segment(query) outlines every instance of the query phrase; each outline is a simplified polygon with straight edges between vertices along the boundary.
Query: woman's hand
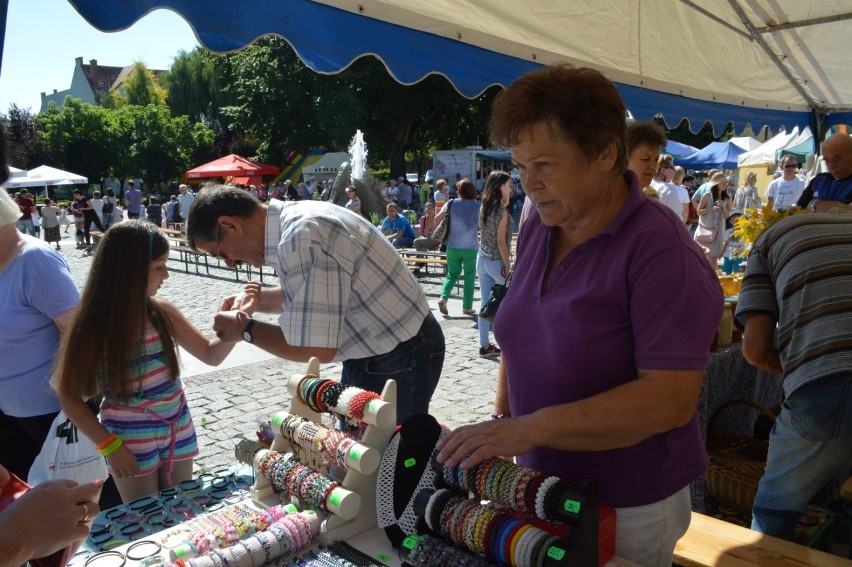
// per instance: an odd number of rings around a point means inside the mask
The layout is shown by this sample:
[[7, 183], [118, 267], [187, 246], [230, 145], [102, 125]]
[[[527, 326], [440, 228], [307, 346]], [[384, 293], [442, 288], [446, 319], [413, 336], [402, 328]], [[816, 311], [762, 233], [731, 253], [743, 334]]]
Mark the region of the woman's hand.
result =
[[504, 265], [501, 269], [501, 275], [504, 279], [508, 277], [509, 268], [504, 263]]
[[87, 537], [92, 523], [100, 511], [98, 504], [102, 481], [81, 485], [69, 480], [56, 480], [41, 483], [12, 503], [0, 513], [0, 549], [5, 553], [0, 564], [20, 565], [31, 559], [44, 557], [69, 546], [73, 548]]
[[140, 471], [136, 456], [123, 444], [106, 458], [113, 475], [118, 478], [126, 478], [136, 476]]
[[438, 462], [451, 467], [457, 465], [466, 456], [471, 456], [464, 463], [463, 468], [467, 469], [491, 457], [508, 457], [525, 454], [535, 448], [528, 431], [522, 424], [522, 420], [517, 418], [506, 418], [460, 427], [455, 430], [437, 442], [437, 447], [440, 451], [437, 458]]

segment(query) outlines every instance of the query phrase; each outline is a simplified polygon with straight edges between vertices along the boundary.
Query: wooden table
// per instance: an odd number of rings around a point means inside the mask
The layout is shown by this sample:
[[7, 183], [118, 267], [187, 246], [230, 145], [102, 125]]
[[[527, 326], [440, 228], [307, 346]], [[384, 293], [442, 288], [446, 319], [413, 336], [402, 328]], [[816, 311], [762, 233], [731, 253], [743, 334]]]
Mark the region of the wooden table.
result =
[[698, 513], [693, 512], [690, 527], [684, 537], [677, 543], [674, 554], [676, 564], [688, 567], [697, 566], [746, 567], [756, 565], [779, 567], [819, 566], [823, 567], [849, 567], [850, 560], [770, 536]]

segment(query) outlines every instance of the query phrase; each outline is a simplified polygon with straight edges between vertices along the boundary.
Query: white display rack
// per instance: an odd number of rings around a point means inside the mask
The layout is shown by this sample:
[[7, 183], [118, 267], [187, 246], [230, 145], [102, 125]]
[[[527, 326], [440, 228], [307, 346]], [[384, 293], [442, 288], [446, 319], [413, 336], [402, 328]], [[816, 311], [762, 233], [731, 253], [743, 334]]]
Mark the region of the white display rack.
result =
[[[378, 467], [382, 456], [396, 428], [396, 406], [397, 388], [395, 380], [387, 380], [379, 399], [372, 400], [365, 405], [362, 421], [366, 428], [360, 441], [349, 450], [346, 461], [347, 467], [341, 486], [328, 499], [329, 514], [317, 513], [323, 518], [318, 540], [323, 543], [348, 539], [377, 525], [376, 494]], [[328, 468], [316, 453], [293, 447], [281, 434], [278, 427], [287, 416], [288, 412], [277, 412], [272, 420], [275, 437], [270, 450], [282, 453], [294, 452], [299, 462], [319, 472], [328, 473]], [[294, 375], [286, 382], [291, 399], [289, 414], [297, 415], [322, 426], [322, 415], [314, 411], [298, 399], [296, 392], [299, 382], [307, 375], [320, 376], [319, 360], [313, 357], [309, 362], [305, 374]], [[262, 450], [255, 455], [254, 462], [256, 481], [251, 490], [252, 499], [268, 507], [280, 500], [269, 481], [259, 474], [259, 462], [268, 451]]]

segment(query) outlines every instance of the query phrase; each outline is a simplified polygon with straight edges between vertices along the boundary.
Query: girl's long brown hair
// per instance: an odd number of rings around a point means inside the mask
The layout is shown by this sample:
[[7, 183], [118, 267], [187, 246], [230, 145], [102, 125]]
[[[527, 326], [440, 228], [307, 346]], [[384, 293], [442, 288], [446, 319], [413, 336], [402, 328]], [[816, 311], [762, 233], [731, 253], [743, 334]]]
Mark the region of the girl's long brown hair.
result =
[[512, 178], [508, 173], [501, 171], [494, 171], [489, 174], [484, 187], [481, 200], [480, 219], [480, 229], [484, 226], [488, 217], [498, 211], [502, 201], [502, 186]]
[[132, 363], [142, 352], [146, 318], [150, 319], [160, 334], [166, 363], [174, 381], [180, 376], [177, 350], [167, 319], [156, 304], [146, 293], [151, 262], [169, 252], [168, 241], [154, 226], [144, 221], [132, 220], [114, 225], [108, 229], [96, 251], [76, 316], [60, 348], [57, 369], [53, 378], [53, 386], [60, 395], [87, 399], [99, 393], [99, 375], [113, 398], [127, 400], [131, 397], [139, 371]]

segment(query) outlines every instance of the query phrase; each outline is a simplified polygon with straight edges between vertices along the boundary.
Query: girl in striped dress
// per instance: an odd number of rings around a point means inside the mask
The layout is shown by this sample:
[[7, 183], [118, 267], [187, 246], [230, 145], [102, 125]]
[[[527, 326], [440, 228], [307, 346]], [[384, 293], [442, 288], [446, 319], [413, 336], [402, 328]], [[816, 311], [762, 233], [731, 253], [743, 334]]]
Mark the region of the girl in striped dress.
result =
[[[62, 408], [79, 429], [94, 442], [105, 456], [123, 501], [128, 502], [192, 478], [192, 462], [198, 451], [196, 436], [179, 373], [178, 345], [210, 366], [220, 364], [236, 344], [207, 338], [170, 302], [155, 295], [168, 276], [169, 244], [157, 228], [142, 221], [134, 220], [112, 226], [97, 249], [77, 314], [61, 350], [54, 382]], [[99, 394], [103, 397], [99, 418], [94, 416], [83, 401]]]

